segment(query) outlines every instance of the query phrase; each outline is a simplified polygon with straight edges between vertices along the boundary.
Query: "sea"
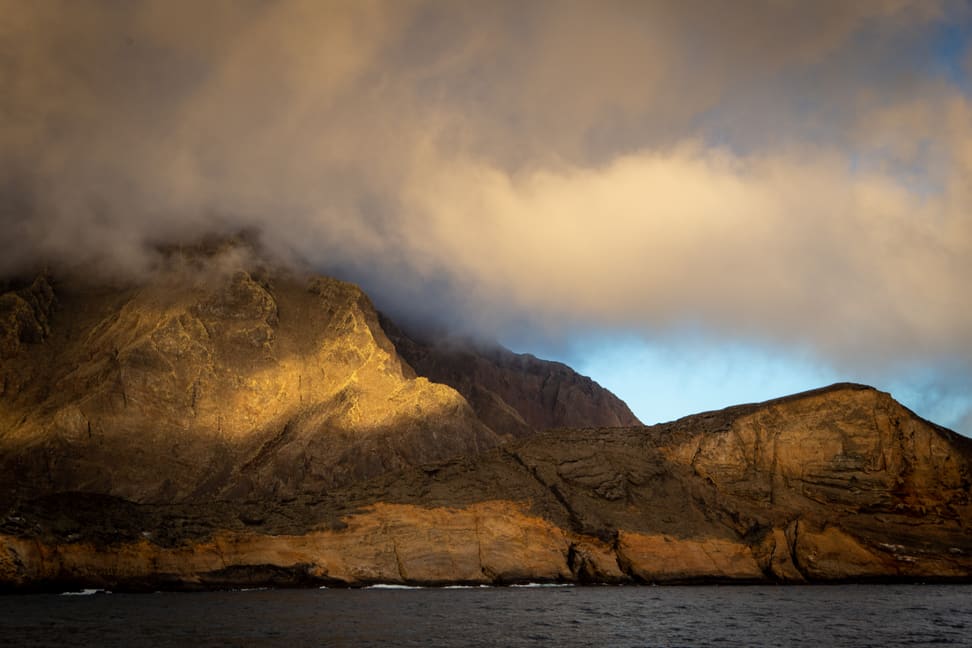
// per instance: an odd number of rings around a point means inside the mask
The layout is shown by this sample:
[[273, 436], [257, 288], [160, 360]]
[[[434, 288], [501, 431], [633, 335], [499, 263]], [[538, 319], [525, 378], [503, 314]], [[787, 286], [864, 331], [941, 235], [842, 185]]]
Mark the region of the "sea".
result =
[[650, 646], [874, 646], [972, 646], [972, 585], [912, 585], [740, 586], [543, 586], [444, 588], [283, 589], [182, 593], [129, 594], [87, 590], [79, 593], [0, 596], [0, 646], [175, 646], [186, 648], [213, 646], [347, 646], [594, 646], [603, 647]]

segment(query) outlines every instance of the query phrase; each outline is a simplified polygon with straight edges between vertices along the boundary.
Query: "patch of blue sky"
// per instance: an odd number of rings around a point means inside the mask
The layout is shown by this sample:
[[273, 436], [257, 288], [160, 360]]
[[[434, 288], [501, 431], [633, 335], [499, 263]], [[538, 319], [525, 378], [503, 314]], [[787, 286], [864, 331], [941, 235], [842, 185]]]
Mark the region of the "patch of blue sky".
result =
[[706, 341], [687, 339], [661, 344], [629, 338], [622, 340], [592, 339], [572, 349], [574, 366], [580, 372], [590, 376], [622, 398], [642, 421], [648, 424], [673, 420], [686, 415], [742, 403], [760, 401], [833, 383], [838, 377], [809, 362], [787, 359], [764, 350], [739, 344], [717, 345]]
[[892, 375], [881, 375], [876, 372], [848, 372], [832, 367], [797, 349], [781, 349], [749, 343], [718, 341], [692, 335], [651, 341], [636, 336], [589, 335], [576, 338], [553, 359], [565, 362], [618, 395], [644, 423], [649, 424], [673, 420], [687, 415], [743, 403], [758, 402], [839, 382], [860, 382], [890, 392], [897, 400], [923, 417], [972, 437], [971, 421], [972, 396], [956, 392], [942, 392], [930, 378], [935, 375], [933, 367], [926, 371], [911, 369]]
[[966, 96], [972, 96], [972, 46], [972, 3], [959, 7], [953, 7], [943, 20], [938, 23], [930, 42], [930, 72], [943, 78], [960, 89]]

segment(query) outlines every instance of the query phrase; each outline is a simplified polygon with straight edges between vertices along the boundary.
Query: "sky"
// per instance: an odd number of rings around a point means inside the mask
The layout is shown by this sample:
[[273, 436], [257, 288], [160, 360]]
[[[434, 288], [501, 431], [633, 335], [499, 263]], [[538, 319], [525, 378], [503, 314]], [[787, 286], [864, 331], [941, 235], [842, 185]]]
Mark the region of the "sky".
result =
[[154, 245], [250, 229], [275, 257], [360, 283], [380, 308], [407, 322], [433, 324], [566, 362], [618, 393], [646, 423], [846, 380], [873, 384], [934, 421], [972, 436], [972, 182], [972, 3], [934, 0], [755, 0], [459, 2], [232, 1], [0, 0], [0, 276], [48, 265], [114, 278], [151, 272]]

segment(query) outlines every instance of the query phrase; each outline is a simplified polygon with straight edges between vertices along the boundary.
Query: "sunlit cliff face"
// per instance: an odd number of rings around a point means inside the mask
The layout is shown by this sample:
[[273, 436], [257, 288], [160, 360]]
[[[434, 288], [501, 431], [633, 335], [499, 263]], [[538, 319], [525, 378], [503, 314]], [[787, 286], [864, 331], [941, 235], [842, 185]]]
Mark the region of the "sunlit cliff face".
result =
[[51, 263], [124, 276], [152, 268], [146, 245], [253, 227], [273, 252], [361, 282], [386, 308], [422, 319], [439, 319], [489, 337], [509, 338], [525, 329], [553, 338], [594, 330], [625, 331], [647, 339], [665, 339], [689, 328], [707, 339], [807, 350], [839, 373], [863, 372], [874, 380], [923, 372], [960, 390], [972, 383], [972, 312], [962, 298], [972, 271], [972, 143], [967, 7], [935, 1], [673, 3], [492, 3], [488, 5], [413, 2], [147, 3], [124, 5], [66, 2], [30, 6], [3, 0], [0, 55], [5, 91], [0, 99], [0, 219], [5, 233], [0, 268], [4, 274]]

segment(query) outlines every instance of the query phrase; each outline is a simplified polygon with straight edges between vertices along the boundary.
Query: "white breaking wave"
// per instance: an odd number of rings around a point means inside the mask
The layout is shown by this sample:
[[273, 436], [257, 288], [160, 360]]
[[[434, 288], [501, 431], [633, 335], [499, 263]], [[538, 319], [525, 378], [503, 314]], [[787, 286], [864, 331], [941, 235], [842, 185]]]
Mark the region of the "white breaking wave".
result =
[[98, 594], [100, 593], [105, 594], [111, 594], [111, 592], [107, 590], [101, 589], [84, 589], [80, 591], [70, 591], [61, 593], [62, 596], [82, 596]]

